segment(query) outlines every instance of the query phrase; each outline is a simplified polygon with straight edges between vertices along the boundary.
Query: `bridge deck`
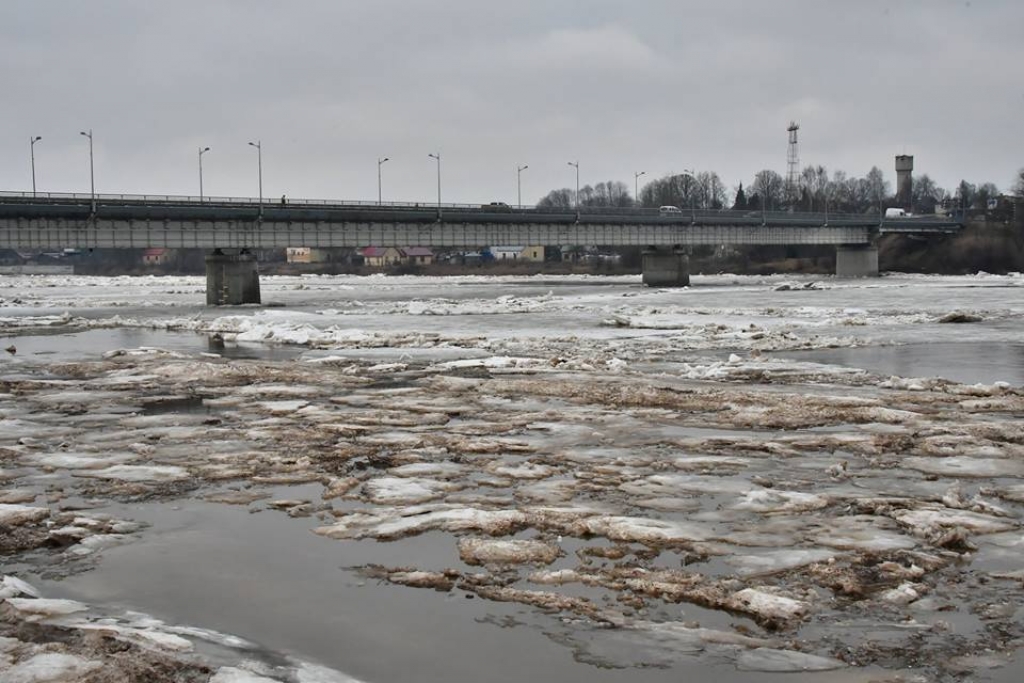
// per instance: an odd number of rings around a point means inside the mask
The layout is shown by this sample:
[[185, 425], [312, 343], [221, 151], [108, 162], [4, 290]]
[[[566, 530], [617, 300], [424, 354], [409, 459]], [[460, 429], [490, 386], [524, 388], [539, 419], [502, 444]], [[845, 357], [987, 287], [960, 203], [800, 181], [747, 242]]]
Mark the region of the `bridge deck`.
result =
[[396, 204], [376, 205], [301, 201], [280, 205], [245, 199], [220, 199], [201, 202], [188, 198], [160, 197], [97, 197], [95, 205], [87, 194], [43, 197], [0, 195], [0, 247], [26, 249], [90, 248], [226, 248], [416, 246], [447, 247], [498, 245], [555, 245], [592, 244], [609, 246], [867, 244], [879, 234], [894, 232], [925, 233], [958, 231], [961, 226], [951, 221], [918, 218], [884, 219], [868, 215], [719, 211], [693, 211], [663, 215], [648, 209], [589, 208], [577, 211], [510, 207]]

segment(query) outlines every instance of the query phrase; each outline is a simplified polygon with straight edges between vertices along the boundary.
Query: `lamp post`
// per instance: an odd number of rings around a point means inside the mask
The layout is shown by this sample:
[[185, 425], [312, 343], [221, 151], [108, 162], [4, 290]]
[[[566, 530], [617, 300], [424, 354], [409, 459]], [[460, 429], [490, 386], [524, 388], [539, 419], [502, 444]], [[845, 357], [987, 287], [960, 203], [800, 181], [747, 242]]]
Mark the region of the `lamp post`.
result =
[[640, 205], [640, 200], [638, 190], [638, 178], [646, 174], [645, 171], [634, 172], [635, 190], [634, 195], [636, 204], [639, 208]]
[[34, 145], [43, 138], [40, 136], [32, 136], [30, 139], [31, 167], [32, 179], [32, 193], [34, 198], [36, 195], [36, 180], [34, 154]]
[[381, 168], [383, 164], [389, 161], [389, 157], [384, 157], [382, 158], [378, 158], [378, 205], [382, 205], [382, 172]]
[[521, 189], [521, 175], [522, 171], [527, 169], [530, 167], [527, 165], [523, 165], [521, 166], [517, 166], [517, 208], [522, 208]]
[[575, 199], [576, 221], [579, 222], [580, 212], [579, 187], [579, 161], [574, 162], [568, 162], [568, 165], [574, 167], [576, 172], [576, 182]]
[[199, 195], [200, 203], [202, 203], [204, 198], [203, 185], [203, 178], [202, 155], [210, 151], [210, 147], [206, 147], [204, 148], [199, 148], [198, 153], [199, 182]]
[[828, 226], [829, 212], [829, 208], [832, 190], [832, 182], [826, 182], [823, 193], [825, 210], [824, 225], [826, 227]]
[[263, 211], [262, 172], [261, 141], [257, 140], [255, 143], [250, 141], [248, 145], [255, 147], [258, 153], [258, 174], [259, 196], [259, 215], [262, 219]]
[[91, 210], [92, 214], [96, 214], [96, 202], [94, 178], [93, 144], [93, 133], [91, 128], [88, 132], [80, 131], [80, 135], [87, 137], [89, 141], [90, 169], [90, 184]]
[[441, 157], [440, 152], [436, 153], [431, 153], [427, 156], [436, 160], [437, 166], [437, 213], [438, 221], [440, 221], [442, 216], [441, 203]]

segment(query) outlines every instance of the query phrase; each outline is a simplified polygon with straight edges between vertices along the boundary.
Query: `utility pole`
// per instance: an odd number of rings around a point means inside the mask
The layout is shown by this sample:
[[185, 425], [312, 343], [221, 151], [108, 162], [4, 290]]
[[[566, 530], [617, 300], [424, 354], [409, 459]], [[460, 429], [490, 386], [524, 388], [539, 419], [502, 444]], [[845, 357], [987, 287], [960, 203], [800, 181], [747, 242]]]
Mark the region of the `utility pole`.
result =
[[530, 167], [527, 165], [523, 165], [521, 166], [517, 166], [517, 208], [522, 208], [521, 189], [521, 175], [522, 171], [527, 169]]
[[259, 197], [259, 216], [262, 220], [263, 212], [263, 202], [262, 179], [261, 141], [257, 140], [255, 143], [250, 141], [248, 144], [256, 148], [258, 153], [258, 175]]
[[575, 204], [576, 216], [576, 222], [579, 222], [580, 216], [579, 182], [579, 161], [574, 162], [568, 162], [568, 165], [575, 168], [576, 176]]
[[428, 157], [435, 159], [437, 166], [437, 220], [441, 221], [442, 217], [441, 200], [441, 156], [440, 152], [428, 154]]
[[389, 161], [388, 156], [383, 158], [378, 158], [378, 205], [382, 205], [382, 173], [381, 168], [383, 164]]
[[91, 128], [88, 132], [82, 131], [79, 133], [88, 138], [89, 142], [90, 170], [90, 184], [91, 206], [91, 212], [94, 216], [96, 213], [96, 199], [94, 179], [94, 167], [93, 144], [93, 132]]
[[31, 165], [32, 181], [32, 193], [34, 198], [36, 195], [36, 179], [34, 153], [34, 145], [43, 138], [40, 136], [34, 136], [30, 138]]
[[200, 147], [198, 153], [199, 181], [199, 195], [200, 203], [202, 203], [204, 198], [203, 181], [202, 155], [210, 151], [210, 147]]

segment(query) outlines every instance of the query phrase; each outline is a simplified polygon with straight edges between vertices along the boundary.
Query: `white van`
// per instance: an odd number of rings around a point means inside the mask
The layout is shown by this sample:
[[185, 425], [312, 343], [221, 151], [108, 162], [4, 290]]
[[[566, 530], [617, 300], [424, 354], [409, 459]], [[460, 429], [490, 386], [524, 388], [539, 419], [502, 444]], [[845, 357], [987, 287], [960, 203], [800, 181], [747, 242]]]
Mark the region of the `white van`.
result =
[[659, 212], [661, 215], [672, 214], [677, 214], [681, 213], [681, 208], [674, 206], [662, 206], [659, 208]]
[[901, 208], [887, 208], [885, 212], [885, 218], [900, 218], [908, 216], [907, 212]]

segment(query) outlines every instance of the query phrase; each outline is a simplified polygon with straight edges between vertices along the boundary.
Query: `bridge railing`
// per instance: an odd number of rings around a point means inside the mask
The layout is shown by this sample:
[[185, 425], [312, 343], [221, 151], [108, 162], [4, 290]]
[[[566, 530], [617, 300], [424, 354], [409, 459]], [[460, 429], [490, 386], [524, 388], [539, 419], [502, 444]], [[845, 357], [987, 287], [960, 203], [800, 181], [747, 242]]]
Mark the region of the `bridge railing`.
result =
[[[261, 202], [257, 197], [237, 197], [217, 196], [140, 194], [122, 193], [97, 193], [94, 198], [99, 202], [115, 201], [119, 202], [164, 204], [169, 203], [186, 204], [236, 205], [269, 206], [280, 205], [280, 198], [264, 197]], [[359, 200], [335, 200], [296, 198], [286, 197], [286, 206], [345, 206], [430, 209], [438, 206], [437, 202], [382, 202]], [[87, 193], [79, 193], [8, 191], [0, 191], [0, 199], [33, 200], [66, 200], [89, 204], [93, 196]], [[441, 203], [441, 208], [482, 208], [480, 204]]]
[[[649, 217], [675, 223], [708, 222], [720, 223], [732, 219], [748, 224], [760, 220], [767, 223], [790, 222], [807, 225], [877, 222], [881, 226], [910, 226], [924, 222], [955, 225], [955, 221], [944, 221], [938, 216], [891, 218], [869, 213], [855, 214], [851, 213], [793, 212], [788, 211], [683, 209], [662, 215], [659, 208], [635, 207], [555, 207], [517, 206], [498, 203], [477, 204], [455, 203], [441, 203], [441, 211], [458, 212], [511, 212], [530, 215], [537, 214], [548, 215], [610, 217]], [[214, 207], [234, 206], [255, 208], [261, 205], [259, 198], [191, 195], [121, 194], [102, 193], [94, 196], [99, 204], [109, 203], [155, 205], [200, 205]], [[286, 198], [284, 206], [291, 208], [299, 207], [403, 211], [434, 211], [440, 205], [430, 202], [386, 202], [297, 198]], [[34, 201], [83, 204], [89, 204], [94, 197], [88, 193], [32, 192], [0, 191], [0, 202], [30, 203]], [[265, 197], [261, 206], [268, 208], [281, 207], [280, 201]]]

